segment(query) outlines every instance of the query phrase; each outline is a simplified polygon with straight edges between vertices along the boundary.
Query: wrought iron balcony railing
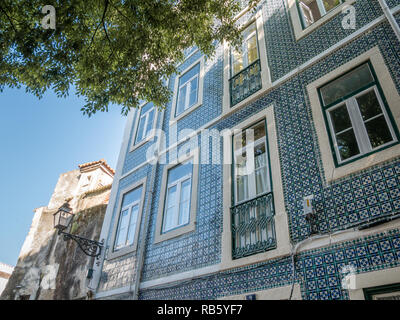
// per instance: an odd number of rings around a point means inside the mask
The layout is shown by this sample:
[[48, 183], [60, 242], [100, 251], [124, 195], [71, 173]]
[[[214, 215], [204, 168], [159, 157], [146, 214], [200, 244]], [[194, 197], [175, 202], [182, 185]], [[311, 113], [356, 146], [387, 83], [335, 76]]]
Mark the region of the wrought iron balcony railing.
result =
[[261, 89], [262, 85], [261, 76], [261, 67], [260, 60], [258, 59], [247, 67], [235, 75], [230, 79], [230, 85], [231, 107], [238, 103], [242, 101], [257, 91]]
[[241, 258], [246, 256], [276, 248], [276, 243], [274, 219], [273, 194], [269, 193], [239, 204], [231, 208], [232, 226], [232, 253], [233, 259]]

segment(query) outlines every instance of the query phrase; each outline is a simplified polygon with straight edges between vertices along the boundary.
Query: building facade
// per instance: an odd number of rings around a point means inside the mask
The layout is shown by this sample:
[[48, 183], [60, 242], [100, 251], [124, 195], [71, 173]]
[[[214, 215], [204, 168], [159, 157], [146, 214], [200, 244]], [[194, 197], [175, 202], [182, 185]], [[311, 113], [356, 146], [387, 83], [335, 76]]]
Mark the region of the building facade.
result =
[[[168, 84], [173, 94], [171, 101], [160, 112], [149, 102], [129, 114], [110, 198], [100, 237], [107, 246], [90, 284], [96, 291], [95, 299], [243, 299], [247, 298], [266, 299], [398, 299], [400, 287], [400, 137], [400, 52], [398, 24], [400, 20], [400, 0], [350, 0], [263, 0], [254, 9], [244, 8], [237, 18], [243, 32], [242, 48], [232, 48], [226, 43], [218, 45], [215, 56], [206, 58], [195, 48], [187, 49], [185, 61], [178, 66], [181, 73], [170, 78]], [[381, 10], [385, 3], [389, 10]]]
[[53, 215], [67, 202], [75, 215], [70, 233], [89, 239], [98, 240], [110, 194], [114, 171], [104, 160], [81, 164], [78, 169], [61, 174], [48, 205], [35, 209], [31, 227], [19, 254], [18, 261], [1, 296], [5, 300], [62, 300], [83, 299], [92, 298], [92, 290], [87, 286], [90, 280], [92, 267], [97, 261], [94, 257], [87, 257], [74, 241], [64, 241], [62, 236], [59, 236], [54, 226], [54, 220]]
[[11, 266], [0, 262], [0, 296], [6, 286], [7, 283], [13, 271], [13, 267]]

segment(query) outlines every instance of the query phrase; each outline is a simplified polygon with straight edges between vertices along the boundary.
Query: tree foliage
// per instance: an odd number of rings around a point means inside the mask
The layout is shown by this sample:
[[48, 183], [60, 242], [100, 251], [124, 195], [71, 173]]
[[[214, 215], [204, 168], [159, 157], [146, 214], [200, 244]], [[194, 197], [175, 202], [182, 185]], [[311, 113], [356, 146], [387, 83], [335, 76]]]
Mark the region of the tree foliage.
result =
[[[126, 114], [130, 108], [137, 107], [142, 100], [153, 101], [156, 106], [162, 107], [169, 101], [170, 93], [164, 81], [177, 72], [176, 65], [184, 59], [184, 50], [196, 45], [206, 56], [213, 56], [218, 43], [225, 41], [238, 45], [240, 39], [240, 33], [234, 19], [241, 8], [240, 1], [234, 0], [48, 0], [0, 0], [0, 89], [25, 86], [27, 91], [41, 98], [46, 90], [54, 90], [60, 98], [67, 96], [72, 87], [76, 89], [76, 94], [85, 97], [86, 104], [82, 108], [83, 113], [90, 116], [97, 111], [107, 111], [110, 104], [118, 104], [122, 106], [121, 112]], [[44, 5], [53, 5], [56, 10], [56, 29], [43, 29], [41, 22], [44, 16], [41, 10]], [[256, 1], [250, 0], [250, 5], [254, 5]]]

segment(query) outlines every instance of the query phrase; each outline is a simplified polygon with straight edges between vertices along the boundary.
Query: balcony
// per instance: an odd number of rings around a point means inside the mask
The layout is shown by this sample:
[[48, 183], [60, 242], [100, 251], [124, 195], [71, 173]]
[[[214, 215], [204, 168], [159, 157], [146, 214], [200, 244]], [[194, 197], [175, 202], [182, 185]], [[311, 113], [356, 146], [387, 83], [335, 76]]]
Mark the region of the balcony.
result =
[[241, 203], [231, 208], [232, 226], [232, 255], [233, 259], [236, 259], [276, 248], [276, 243], [274, 219], [274, 215], [273, 196], [271, 192]]
[[260, 60], [258, 59], [235, 75], [230, 79], [230, 86], [231, 106], [233, 106], [250, 96], [254, 93], [262, 88], [261, 73], [261, 67]]

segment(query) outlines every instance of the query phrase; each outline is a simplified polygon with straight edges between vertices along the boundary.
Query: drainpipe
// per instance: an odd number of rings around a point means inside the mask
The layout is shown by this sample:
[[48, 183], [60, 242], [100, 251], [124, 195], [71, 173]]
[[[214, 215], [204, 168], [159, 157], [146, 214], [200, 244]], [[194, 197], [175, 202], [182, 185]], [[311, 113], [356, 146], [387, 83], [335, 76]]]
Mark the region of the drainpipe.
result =
[[385, 0], [378, 0], [379, 3], [387, 19], [391, 26], [399, 41], [400, 43], [400, 30], [399, 26], [396, 21], [392, 13]]
[[[138, 262], [137, 265], [136, 275], [134, 283], [130, 283], [130, 292], [132, 292], [132, 300], [138, 300], [139, 293], [139, 289], [144, 261], [145, 253], [145, 249], [147, 242], [147, 238], [149, 229], [150, 213], [152, 205], [152, 201], [154, 194], [154, 187], [156, 172], [158, 165], [159, 155], [160, 149], [162, 145], [161, 137], [159, 137], [158, 146], [157, 145], [156, 163], [152, 167], [150, 181], [150, 190], [146, 206], [145, 219], [144, 225], [143, 232], [139, 241], [139, 245], [137, 259]], [[164, 108], [161, 115], [160, 128], [162, 131], [164, 118], [165, 110]]]

